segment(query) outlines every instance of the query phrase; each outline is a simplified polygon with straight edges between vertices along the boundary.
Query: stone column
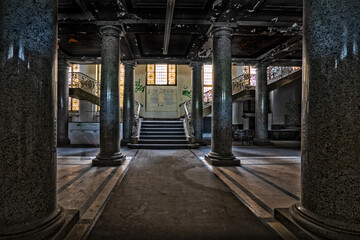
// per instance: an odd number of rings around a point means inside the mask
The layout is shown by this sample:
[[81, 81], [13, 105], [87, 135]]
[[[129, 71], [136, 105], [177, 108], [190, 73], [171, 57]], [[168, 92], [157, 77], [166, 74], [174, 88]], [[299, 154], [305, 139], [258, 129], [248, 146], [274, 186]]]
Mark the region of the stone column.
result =
[[123, 61], [125, 71], [124, 82], [124, 88], [123, 111], [123, 137], [122, 144], [125, 145], [130, 142], [130, 139], [132, 135], [132, 129], [134, 122], [134, 103], [135, 99], [134, 94], [134, 88], [135, 74], [134, 72], [136, 63], [134, 62], [136, 61]]
[[360, 35], [360, 1], [346, 1], [341, 4], [335, 0], [322, 1], [308, 0], [304, 3], [303, 62], [302, 138], [302, 154], [301, 201], [291, 208], [291, 215], [302, 227], [326, 239], [360, 239], [360, 160], [359, 156], [360, 136], [360, 62], [359, 57]]
[[254, 145], [271, 145], [271, 143], [268, 139], [268, 111], [269, 99], [267, 81], [267, 65], [263, 63], [259, 63], [257, 67], [256, 79], [255, 102], [255, 134]]
[[100, 102], [100, 152], [92, 162], [93, 166], [119, 166], [126, 157], [120, 152], [120, 108], [119, 89], [120, 39], [120, 29], [113, 26], [104, 26], [100, 28], [102, 40], [101, 59], [101, 79]]
[[56, 31], [57, 21], [57, 0], [42, 1], [22, 0], [0, 1], [0, 127], [0, 235], [0, 239], [50, 239], [64, 224], [66, 215], [64, 210], [57, 204], [56, 179], [57, 170], [56, 159], [56, 95], [56, 53], [57, 35]]
[[215, 28], [212, 33], [213, 35], [213, 85], [212, 92], [213, 90], [212, 112], [212, 131], [211, 152], [207, 155], [205, 157], [207, 161], [214, 165], [221, 165], [225, 166], [240, 165], [240, 161], [236, 159], [236, 158], [232, 152], [232, 97], [231, 50], [231, 37], [232, 29], [224, 27], [220, 28]]
[[69, 77], [68, 64], [66, 59], [58, 59], [58, 83], [57, 87], [58, 91], [57, 98], [57, 145], [60, 146], [69, 145], [70, 141], [68, 135], [68, 119], [69, 97]]
[[192, 62], [190, 65], [192, 69], [192, 96], [191, 115], [191, 119], [194, 130], [194, 134], [196, 142], [202, 145], [204, 144], [203, 141], [203, 90], [202, 73], [203, 63], [201, 62]]

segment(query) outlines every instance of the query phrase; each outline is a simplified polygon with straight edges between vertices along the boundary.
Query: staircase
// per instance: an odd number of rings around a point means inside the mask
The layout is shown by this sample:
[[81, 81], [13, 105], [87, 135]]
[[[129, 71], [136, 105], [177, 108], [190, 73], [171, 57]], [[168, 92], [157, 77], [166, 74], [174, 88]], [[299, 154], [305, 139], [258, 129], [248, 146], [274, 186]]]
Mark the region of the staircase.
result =
[[141, 127], [139, 140], [137, 144], [128, 144], [128, 148], [153, 149], [182, 149], [195, 148], [198, 146], [195, 144], [190, 144], [188, 143], [183, 124], [183, 121], [179, 120], [145, 120], [141, 122]]

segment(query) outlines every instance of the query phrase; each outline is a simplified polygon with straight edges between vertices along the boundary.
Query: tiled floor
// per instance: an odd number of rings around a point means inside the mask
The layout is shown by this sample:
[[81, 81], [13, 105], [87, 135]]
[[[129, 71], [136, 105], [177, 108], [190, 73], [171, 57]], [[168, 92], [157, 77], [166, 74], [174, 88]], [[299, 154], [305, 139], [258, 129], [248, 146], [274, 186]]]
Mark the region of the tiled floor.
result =
[[71, 240], [81, 239], [87, 235], [92, 226], [100, 215], [103, 208], [111, 195], [111, 193], [114, 189], [127, 170], [131, 160], [136, 154], [137, 150], [123, 149], [121, 150], [128, 157], [122, 166], [105, 168], [97, 167], [91, 167], [91, 160], [95, 157], [99, 150], [95, 148], [58, 148], [58, 179], [57, 183], [58, 191], [58, 203], [66, 209], [79, 210], [80, 220], [69, 234], [66, 239]]
[[[241, 161], [241, 167], [215, 167], [208, 165], [203, 156], [210, 151], [210, 147], [202, 147], [198, 149], [191, 150], [194, 155], [226, 185], [230, 188], [237, 198], [247, 206], [258, 217], [266, 224], [272, 227], [283, 239], [297, 239], [272, 217], [274, 208], [288, 207], [299, 200], [300, 188], [300, 152], [299, 143], [288, 143], [280, 142], [271, 147], [239, 146], [233, 146], [233, 152]], [[98, 153], [98, 149], [84, 148], [59, 148], [58, 153], [58, 202], [67, 209], [76, 209], [80, 211], [80, 221], [68, 236], [67, 240], [80, 239], [85, 237], [100, 215], [112, 192], [126, 172], [132, 158], [136, 155], [137, 151], [125, 148], [120, 150], [127, 155], [127, 161], [121, 167], [99, 168], [91, 168], [91, 160]]]
[[[299, 145], [295, 142], [285, 144], [280, 142], [272, 147], [240, 146], [233, 146], [233, 152], [237, 158], [241, 160], [241, 167], [215, 167], [208, 164], [204, 159], [204, 155], [210, 151], [210, 147], [205, 147], [193, 150], [192, 151], [208, 168], [211, 171], [225, 184], [229, 187], [238, 198], [242, 202], [249, 207], [251, 211], [265, 223], [270, 225], [276, 231], [285, 239], [297, 239], [278, 222], [273, 218], [274, 208], [286, 208], [299, 201], [300, 193], [300, 149], [292, 147]], [[285, 146], [290, 146], [293, 148], [288, 148]]]

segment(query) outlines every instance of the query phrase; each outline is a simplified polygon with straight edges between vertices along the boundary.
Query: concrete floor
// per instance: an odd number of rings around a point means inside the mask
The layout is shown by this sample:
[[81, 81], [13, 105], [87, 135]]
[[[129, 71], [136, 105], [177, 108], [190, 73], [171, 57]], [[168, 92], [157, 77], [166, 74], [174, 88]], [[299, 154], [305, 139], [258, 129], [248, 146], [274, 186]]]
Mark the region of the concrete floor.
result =
[[276, 142], [273, 147], [242, 146], [239, 142], [234, 142], [233, 151], [243, 164], [239, 167], [215, 167], [208, 165], [203, 156], [211, 150], [208, 146], [193, 150], [131, 150], [123, 147], [122, 151], [128, 155], [128, 161], [121, 168], [90, 168], [91, 158], [98, 153], [98, 149], [58, 148], [58, 154], [58, 180], [59, 203], [68, 209], [79, 209], [81, 219], [67, 239], [82, 239], [89, 235], [88, 239], [239, 239], [297, 239], [272, 217], [274, 208], [288, 207], [299, 200], [300, 186], [300, 155], [299, 142]]

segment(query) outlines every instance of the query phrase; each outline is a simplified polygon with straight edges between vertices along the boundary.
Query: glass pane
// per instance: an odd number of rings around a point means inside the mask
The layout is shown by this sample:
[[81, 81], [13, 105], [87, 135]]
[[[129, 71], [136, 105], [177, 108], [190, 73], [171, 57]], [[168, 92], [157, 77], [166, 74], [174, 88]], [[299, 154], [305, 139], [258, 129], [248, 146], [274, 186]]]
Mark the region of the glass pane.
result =
[[154, 85], [155, 83], [155, 65], [151, 64], [147, 65], [147, 84], [150, 85]]
[[120, 107], [123, 107], [123, 103], [124, 87], [124, 75], [125, 73], [124, 66], [125, 65], [121, 64], [120, 65], [119, 71], [120, 69], [119, 78], [119, 87], [120, 103]]
[[204, 65], [204, 85], [212, 85], [212, 77], [213, 79], [212, 72], [212, 65]]
[[169, 81], [168, 84], [171, 85], [176, 85], [176, 65], [169, 65], [169, 70], [168, 77]]
[[213, 88], [211, 87], [204, 87], [204, 93], [206, 93], [206, 92], [211, 90]]
[[167, 83], [167, 65], [165, 64], [157, 64], [155, 67], [155, 84], [158, 85], [166, 85]]

